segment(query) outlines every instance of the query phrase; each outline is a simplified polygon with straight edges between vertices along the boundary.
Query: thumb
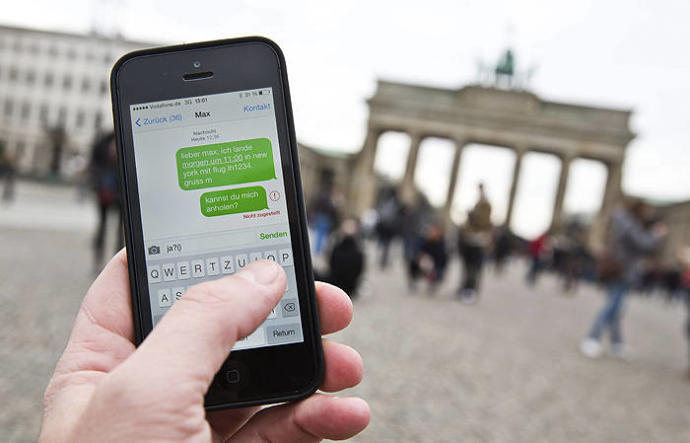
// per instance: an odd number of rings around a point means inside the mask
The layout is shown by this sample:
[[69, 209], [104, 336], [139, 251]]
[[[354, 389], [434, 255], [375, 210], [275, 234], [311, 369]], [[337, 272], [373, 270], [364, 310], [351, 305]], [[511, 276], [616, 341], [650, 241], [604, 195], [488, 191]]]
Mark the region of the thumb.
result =
[[272, 308], [276, 306], [285, 289], [286, 276], [280, 265], [267, 259], [252, 263], [231, 276], [193, 286], [177, 301], [156, 326], [126, 363], [136, 374], [150, 374], [177, 382], [182, 380], [202, 382], [204, 389], [208, 386], [238, 339], [248, 336], [266, 319]]

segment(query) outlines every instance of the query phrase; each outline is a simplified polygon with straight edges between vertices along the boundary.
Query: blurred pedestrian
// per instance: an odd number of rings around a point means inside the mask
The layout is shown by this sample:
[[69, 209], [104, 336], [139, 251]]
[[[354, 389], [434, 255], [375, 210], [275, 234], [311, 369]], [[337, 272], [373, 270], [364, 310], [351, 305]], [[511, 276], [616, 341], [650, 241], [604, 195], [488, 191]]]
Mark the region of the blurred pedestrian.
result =
[[98, 211], [98, 225], [94, 239], [94, 270], [100, 272], [104, 256], [104, 249], [106, 240], [107, 220], [110, 212], [116, 212], [119, 220], [116, 230], [116, 237], [115, 252], [123, 247], [123, 235], [121, 203], [117, 165], [117, 157], [114, 133], [110, 132], [97, 138], [93, 146], [91, 159], [89, 167], [92, 188], [96, 195]]
[[625, 206], [616, 210], [612, 218], [612, 233], [611, 244], [600, 260], [600, 276], [607, 284], [607, 300], [595, 319], [588, 336], [581, 344], [581, 352], [588, 357], [595, 358], [600, 356], [602, 352], [601, 338], [604, 332], [609, 330], [612, 355], [623, 359], [627, 356], [624, 346], [621, 330], [622, 310], [625, 297], [628, 291], [640, 276], [640, 268], [643, 259], [658, 247], [667, 230], [663, 224], [657, 222], [649, 226], [652, 208], [639, 199], [631, 199]]
[[464, 274], [462, 284], [458, 291], [458, 295], [461, 301], [468, 304], [474, 304], [478, 298], [478, 287], [486, 249], [490, 246], [492, 225], [491, 220], [491, 205], [486, 196], [484, 186], [481, 182], [478, 186], [478, 199], [474, 207], [469, 211], [467, 221], [460, 229], [458, 241], [458, 248], [464, 267]]
[[314, 251], [316, 255], [321, 254], [325, 249], [332, 230], [337, 225], [338, 217], [338, 211], [334, 196], [333, 187], [329, 179], [322, 183], [321, 188], [311, 203], [309, 209], [309, 215], [308, 219], [312, 228], [315, 232]]
[[14, 198], [14, 185], [16, 172], [15, 167], [14, 157], [8, 153], [3, 142], [0, 142], [0, 178], [4, 178], [4, 183], [2, 195], [2, 201], [9, 202]]
[[584, 270], [586, 262], [590, 256], [586, 242], [586, 230], [582, 224], [577, 220], [573, 220], [565, 225], [565, 229], [563, 234], [562, 249], [563, 255], [561, 265], [559, 270], [561, 274], [563, 281], [564, 294], [568, 294], [575, 290], [578, 282]]
[[681, 266], [680, 289], [683, 295], [684, 300], [687, 312], [686, 322], [684, 330], [687, 343], [687, 363], [688, 361], [686, 376], [690, 381], [690, 246], [685, 245], [679, 248], [678, 256]]
[[687, 343], [687, 351], [688, 361], [687, 378], [690, 379], [690, 265], [683, 271], [682, 282], [685, 299], [685, 303], [687, 312], [685, 332]]
[[403, 247], [404, 261], [409, 272], [411, 263], [417, 256], [419, 252], [426, 233], [425, 229], [433, 220], [434, 211], [424, 194], [418, 193], [415, 201], [412, 206], [402, 206], [400, 211], [399, 222], [399, 228], [403, 241]]
[[421, 237], [416, 253], [408, 263], [408, 273], [410, 288], [414, 291], [417, 279], [421, 276], [428, 281], [430, 293], [434, 293], [444, 276], [448, 259], [444, 232], [441, 226], [437, 223], [433, 223], [424, 228], [424, 233]]
[[528, 251], [531, 261], [529, 269], [525, 279], [530, 287], [535, 285], [539, 274], [540, 274], [544, 266], [550, 250], [550, 240], [549, 231], [547, 231], [536, 238], [529, 242]]
[[508, 226], [504, 225], [499, 227], [494, 231], [493, 248], [494, 269], [497, 275], [502, 273], [505, 265], [512, 252], [513, 246], [512, 237]]
[[361, 246], [359, 228], [357, 221], [350, 219], [346, 219], [342, 224], [340, 228], [339, 237], [334, 244], [329, 257], [329, 272], [326, 281], [341, 288], [352, 298], [357, 297], [357, 291], [365, 264], [365, 255]]
[[380, 254], [380, 268], [384, 269], [388, 268], [390, 247], [394, 238], [400, 233], [402, 205], [394, 188], [384, 192], [382, 200], [377, 209], [378, 216], [377, 218], [376, 233], [379, 244]]

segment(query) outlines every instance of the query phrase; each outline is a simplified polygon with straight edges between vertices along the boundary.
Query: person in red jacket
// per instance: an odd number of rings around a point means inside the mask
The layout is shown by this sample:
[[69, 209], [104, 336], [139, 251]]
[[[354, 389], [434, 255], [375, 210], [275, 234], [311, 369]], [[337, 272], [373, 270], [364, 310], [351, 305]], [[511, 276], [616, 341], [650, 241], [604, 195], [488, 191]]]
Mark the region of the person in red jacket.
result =
[[526, 277], [527, 282], [531, 286], [535, 285], [539, 272], [543, 269], [544, 261], [549, 249], [549, 232], [547, 231], [529, 243], [528, 248], [528, 252], [531, 258], [531, 265]]

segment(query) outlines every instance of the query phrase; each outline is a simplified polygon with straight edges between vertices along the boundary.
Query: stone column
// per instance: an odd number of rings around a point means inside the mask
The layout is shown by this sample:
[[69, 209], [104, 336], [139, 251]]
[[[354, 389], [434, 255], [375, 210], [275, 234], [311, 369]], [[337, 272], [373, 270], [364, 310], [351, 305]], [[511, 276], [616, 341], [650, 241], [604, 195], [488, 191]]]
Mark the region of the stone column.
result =
[[378, 140], [383, 131], [369, 125], [367, 134], [362, 149], [355, 159], [354, 166], [351, 177], [350, 202], [351, 200], [354, 215], [359, 216], [366, 210], [373, 206], [376, 195], [376, 186], [374, 168], [374, 163]]
[[608, 171], [601, 211], [603, 213], [610, 213], [618, 200], [620, 199], [621, 195], [622, 166], [621, 162], [612, 162], [607, 164]]
[[513, 173], [511, 185], [510, 189], [509, 194], [508, 206], [504, 223], [506, 227], [510, 228], [510, 225], [514, 208], [514, 204], [516, 195], [517, 187], [519, 180], [521, 169], [522, 160], [524, 155], [527, 151], [527, 148], [519, 147], [515, 149], [515, 160]]
[[574, 157], [571, 155], [564, 155], [562, 158], [562, 164], [554, 205], [551, 224], [551, 228], [555, 228], [559, 226], [562, 221], [563, 213], [563, 206], [569, 173], [570, 166]]
[[610, 224], [611, 216], [616, 205], [621, 199], [622, 194], [621, 189], [622, 167], [620, 160], [615, 162], [607, 162], [607, 179], [602, 200], [602, 205], [598, 214], [595, 218], [590, 232], [589, 241], [590, 248], [596, 252], [601, 252], [605, 246]]
[[403, 202], [410, 204], [414, 202], [415, 194], [414, 174], [416, 167], [420, 144], [421, 144], [422, 136], [417, 133], [410, 133], [410, 147], [405, 171], [399, 188], [400, 192], [399, 196], [400, 196]]
[[466, 141], [462, 139], [456, 139], [455, 144], [455, 150], [450, 172], [450, 176], [446, 201], [444, 207], [444, 221], [448, 227], [451, 221], [450, 214], [452, 205], [457, 185], [458, 171]]

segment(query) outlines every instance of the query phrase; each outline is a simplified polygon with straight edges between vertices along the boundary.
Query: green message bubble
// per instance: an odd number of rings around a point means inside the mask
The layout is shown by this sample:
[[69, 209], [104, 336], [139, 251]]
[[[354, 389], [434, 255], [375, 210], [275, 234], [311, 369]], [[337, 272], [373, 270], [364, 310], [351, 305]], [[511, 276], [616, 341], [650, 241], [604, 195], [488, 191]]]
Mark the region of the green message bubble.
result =
[[261, 181], [277, 178], [275, 173], [272, 147], [269, 139], [265, 138], [254, 139], [181, 148], [177, 150], [176, 155], [179, 187], [184, 190], [191, 190]]
[[201, 212], [204, 216], [208, 217], [256, 211], [268, 208], [267, 198], [265, 188], [258, 186], [247, 187], [208, 192], [202, 194], [200, 198]]

